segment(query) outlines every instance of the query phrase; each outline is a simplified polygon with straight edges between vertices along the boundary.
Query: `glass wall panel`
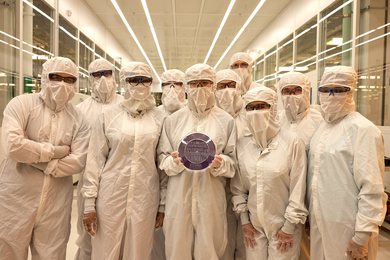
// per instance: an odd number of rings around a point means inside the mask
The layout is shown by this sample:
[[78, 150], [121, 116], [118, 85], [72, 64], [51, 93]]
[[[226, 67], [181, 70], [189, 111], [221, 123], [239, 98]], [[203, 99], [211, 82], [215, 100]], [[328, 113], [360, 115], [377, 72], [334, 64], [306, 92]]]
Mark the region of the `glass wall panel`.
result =
[[355, 93], [355, 98], [357, 106], [357, 111], [377, 125], [390, 126], [390, 93], [389, 89], [390, 73], [390, 40], [388, 34], [390, 30], [389, 22], [390, 18], [388, 10], [390, 0], [381, 0], [375, 1], [375, 8], [372, 7], [372, 1], [362, 0], [360, 3], [360, 16], [358, 36], [356, 36], [358, 84]]
[[5, 5], [0, 8], [0, 70], [0, 128], [3, 120], [3, 113], [4, 109], [10, 100], [17, 94], [16, 90], [18, 86], [18, 79], [19, 75], [17, 67], [19, 54], [19, 42], [18, 37], [16, 31], [16, 10], [15, 5], [11, 5], [7, 6]]
[[32, 4], [36, 7], [34, 9], [28, 4], [24, 3], [24, 10], [23, 25], [24, 29], [23, 36], [23, 40], [25, 43], [23, 47], [24, 51], [23, 58], [24, 86], [24, 93], [38, 93], [41, 89], [41, 76], [43, 63], [52, 57], [54, 57], [53, 50], [54, 46], [53, 39], [53, 25], [54, 21], [52, 17], [53, 11], [43, 0], [34, 0]]
[[256, 63], [256, 68], [255, 81], [261, 84], [265, 83], [264, 82], [264, 55], [261, 55]]
[[265, 70], [264, 85], [268, 87], [275, 88], [276, 82], [276, 46], [275, 46], [265, 53]]
[[317, 16], [312, 18], [312, 19], [296, 30], [296, 55], [295, 70], [304, 73], [308, 73], [316, 69], [317, 43]]
[[323, 11], [321, 12], [320, 29], [320, 42], [319, 65], [319, 74], [317, 75], [320, 79], [326, 67], [330, 67], [340, 65], [352, 66], [351, 62], [352, 48], [352, 35], [353, 23], [352, 14], [353, 2], [344, 6], [342, 5], [348, 1], [344, 0], [335, 1], [335, 2]]
[[115, 63], [115, 62], [114, 58], [113, 58], [107, 54], [106, 55], [106, 60], [113, 64]]
[[99, 46], [95, 44], [95, 54], [96, 58], [95, 56], [96, 59], [101, 58], [105, 59], [103, 58], [105, 58], [105, 53]]
[[67, 21], [61, 16], [60, 15], [59, 22], [60, 27], [59, 34], [59, 56], [64, 57], [71, 59], [74, 63], [78, 64], [76, 62], [76, 57], [77, 31], [75, 27], [74, 27]]
[[93, 61], [94, 57], [93, 52], [93, 42], [87, 37], [82, 33], [80, 31], [79, 50], [79, 92], [85, 94], [89, 94], [90, 96], [89, 78], [89, 74], [88, 70], [89, 64]]
[[293, 71], [293, 34], [291, 34], [278, 44], [278, 53], [279, 51], [278, 58], [278, 67], [277, 72], [278, 78], [281, 78], [284, 74], [288, 72]]

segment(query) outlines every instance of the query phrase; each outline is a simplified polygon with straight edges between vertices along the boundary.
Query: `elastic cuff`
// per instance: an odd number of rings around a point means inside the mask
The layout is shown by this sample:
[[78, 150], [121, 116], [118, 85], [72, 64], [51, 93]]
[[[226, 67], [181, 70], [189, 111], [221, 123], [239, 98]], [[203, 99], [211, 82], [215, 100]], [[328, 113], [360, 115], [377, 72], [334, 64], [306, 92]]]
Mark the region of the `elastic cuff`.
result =
[[90, 197], [86, 198], [85, 199], [84, 210], [84, 214], [85, 214], [89, 213], [94, 212], [96, 211], [95, 206], [95, 202], [96, 198]]
[[295, 224], [290, 222], [291, 221], [286, 220], [283, 227], [281, 229], [284, 233], [289, 234], [294, 234], [295, 226]]
[[158, 211], [159, 212], [160, 212], [164, 213], [165, 211], [165, 205], [160, 205]]
[[[169, 175], [176, 175], [184, 170], [185, 170], [185, 166], [183, 165], [180, 166], [175, 163], [173, 157], [171, 156], [168, 158], [169, 162], [170, 165], [168, 170], [164, 169], [168, 176]], [[168, 174], [169, 171], [172, 174]]]
[[30, 165], [37, 169], [42, 170], [40, 171], [44, 172], [48, 165], [48, 163], [34, 163]]
[[371, 236], [371, 232], [368, 232], [356, 231], [354, 237], [352, 239], [355, 243], [362, 246], [366, 246], [367, 245], [369, 240]]
[[241, 223], [243, 225], [250, 223], [250, 221], [248, 211], [244, 212], [243, 211], [240, 215]]
[[220, 172], [220, 170], [224, 168], [225, 162], [223, 159], [222, 162], [220, 166], [215, 168], [213, 167], [210, 168], [210, 173], [215, 177], [217, 177], [219, 172]]
[[56, 169], [58, 161], [58, 159], [54, 159], [47, 163], [47, 166], [44, 171], [45, 175], [52, 175], [53, 177], [57, 177], [55, 176], [56, 174]]

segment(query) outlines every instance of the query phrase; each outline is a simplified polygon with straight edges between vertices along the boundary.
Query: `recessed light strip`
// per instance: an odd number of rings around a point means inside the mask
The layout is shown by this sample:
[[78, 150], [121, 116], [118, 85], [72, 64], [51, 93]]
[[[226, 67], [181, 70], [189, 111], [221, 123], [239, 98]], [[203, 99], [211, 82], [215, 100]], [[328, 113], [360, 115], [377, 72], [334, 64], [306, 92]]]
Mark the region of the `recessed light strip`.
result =
[[159, 82], [161, 82], [161, 80], [159, 76], [155, 70], [152, 64], [147, 55], [142, 47], [133, 31], [127, 21], [118, 5], [115, 0], [111, 0], [111, 1], [115, 8], [117, 12], [121, 18], [129, 32], [133, 38], [140, 50], [144, 57], [145, 58], [152, 69]]
[[226, 55], [230, 50], [234, 44], [238, 39], [247, 26], [251, 21], [256, 14], [266, 1], [267, 0], [261, 0], [250, 16], [247, 20], [243, 26], [237, 34], [229, 46], [225, 51], [217, 63], [214, 67], [214, 69], [216, 69], [222, 61]]
[[236, 1], [237, 0], [231, 0], [231, 1], [225, 14], [217, 32], [215, 36], [211, 46], [208, 52], [204, 61], [204, 64], [206, 64], [209, 57], [221, 32], [228, 17]]
[[151, 30], [157, 49], [165, 72], [167, 70], [166, 67], [165, 63], [159, 43], [154, 28], [146, 2], [146, 0], [141, 0], [149, 25]]
[[36, 7], [32, 4], [26, 0], [24, 0], [22, 1], [31, 7], [45, 17], [52, 22], [54, 22], [54, 19], [49, 16], [42, 11], [38, 8]]

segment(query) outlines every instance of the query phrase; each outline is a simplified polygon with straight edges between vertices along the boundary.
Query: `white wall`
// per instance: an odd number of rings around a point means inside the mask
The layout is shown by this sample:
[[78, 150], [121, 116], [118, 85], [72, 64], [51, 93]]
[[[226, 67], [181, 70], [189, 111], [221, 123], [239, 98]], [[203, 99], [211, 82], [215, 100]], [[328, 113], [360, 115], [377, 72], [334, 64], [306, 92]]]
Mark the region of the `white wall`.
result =
[[[109, 55], [114, 58], [117, 57], [122, 57], [122, 65], [134, 60], [126, 50], [125, 50], [121, 44], [111, 33], [97, 17], [83, 0], [59, 0], [59, 10], [60, 14], [64, 17], [70, 22], [78, 29], [101, 48]], [[54, 8], [54, 2], [57, 0], [43, 0], [45, 1]], [[70, 17], [66, 14], [66, 10], [71, 10], [72, 14]]]

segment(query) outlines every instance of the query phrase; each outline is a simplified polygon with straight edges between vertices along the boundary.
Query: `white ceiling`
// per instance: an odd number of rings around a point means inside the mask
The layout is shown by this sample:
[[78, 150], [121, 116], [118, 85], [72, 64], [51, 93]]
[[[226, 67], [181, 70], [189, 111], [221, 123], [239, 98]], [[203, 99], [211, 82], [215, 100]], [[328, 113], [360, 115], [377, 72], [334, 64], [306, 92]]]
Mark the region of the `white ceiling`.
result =
[[[203, 63], [231, 0], [146, 0], [151, 17], [167, 69], [179, 69], [184, 72], [190, 66], [197, 63]], [[164, 71], [142, 4], [140, 0], [116, 0], [128, 22], [157, 72], [161, 75]], [[292, 0], [267, 0], [255, 16], [237, 41], [230, 50], [217, 69], [227, 68], [230, 57], [236, 52], [243, 51], [275, 17], [289, 4]], [[84, 0], [135, 60], [147, 62], [119, 16], [110, 0]], [[261, 0], [237, 0], [216, 43], [207, 63], [214, 67], [224, 52], [260, 1]]]

